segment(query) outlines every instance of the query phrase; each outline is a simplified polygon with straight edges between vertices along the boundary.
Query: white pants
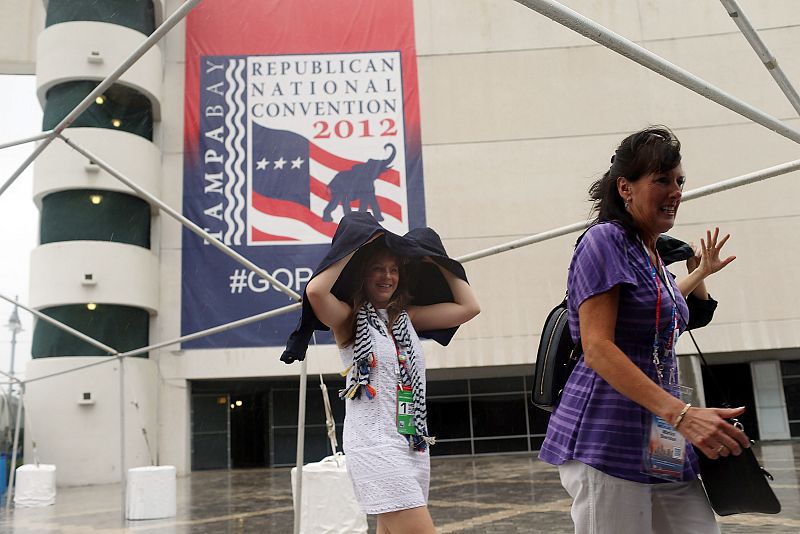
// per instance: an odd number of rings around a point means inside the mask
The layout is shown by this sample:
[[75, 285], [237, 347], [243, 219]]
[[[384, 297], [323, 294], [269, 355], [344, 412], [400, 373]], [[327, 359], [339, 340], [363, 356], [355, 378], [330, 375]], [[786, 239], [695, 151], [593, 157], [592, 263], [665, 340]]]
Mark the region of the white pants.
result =
[[577, 534], [720, 534], [714, 514], [700, 481], [656, 484], [644, 484], [613, 477], [577, 461], [570, 461], [558, 467], [562, 484], [573, 499], [571, 514]]

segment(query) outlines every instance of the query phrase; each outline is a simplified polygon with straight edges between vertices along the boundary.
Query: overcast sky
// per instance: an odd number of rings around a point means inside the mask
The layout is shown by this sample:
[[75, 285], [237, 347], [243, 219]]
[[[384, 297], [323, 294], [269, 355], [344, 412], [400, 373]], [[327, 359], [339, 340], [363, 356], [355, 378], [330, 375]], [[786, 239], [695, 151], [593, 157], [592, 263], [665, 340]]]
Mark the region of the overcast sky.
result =
[[[0, 197], [0, 294], [13, 297], [18, 294], [20, 302], [28, 304], [29, 259], [31, 250], [36, 246], [38, 230], [38, 212], [32, 200], [33, 174], [31, 165]], [[35, 76], [0, 75], [0, 143], [28, 137], [41, 132], [42, 111], [35, 94]], [[33, 150], [34, 145], [30, 143], [10, 148], [0, 149], [0, 183], [5, 183], [10, 176]], [[28, 312], [20, 309], [19, 314], [24, 330], [18, 335], [15, 363], [15, 373], [24, 375], [25, 364], [30, 360], [32, 317]], [[11, 333], [7, 325], [14, 306], [0, 299], [0, 370], [8, 372], [10, 367]], [[0, 383], [7, 381], [4, 377], [0, 377]]]

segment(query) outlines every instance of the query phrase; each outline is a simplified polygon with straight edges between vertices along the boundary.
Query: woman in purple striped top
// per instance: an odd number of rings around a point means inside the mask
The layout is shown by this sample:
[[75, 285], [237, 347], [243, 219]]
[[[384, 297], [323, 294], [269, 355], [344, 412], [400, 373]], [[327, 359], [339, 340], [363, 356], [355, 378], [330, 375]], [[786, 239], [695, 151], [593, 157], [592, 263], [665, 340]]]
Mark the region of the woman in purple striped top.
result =
[[747, 436], [724, 420], [741, 414], [744, 409], [694, 408], [680, 398], [674, 342], [689, 320], [684, 296], [702, 287], [703, 280], [735, 259], [720, 259], [720, 250], [727, 239], [707, 232], [699, 267], [677, 284], [665, 270], [655, 246], [658, 236], [673, 227], [685, 179], [681, 164], [680, 143], [666, 127], [649, 128], [626, 137], [615, 151], [610, 169], [590, 189], [597, 217], [576, 248], [568, 275], [568, 313], [572, 339], [581, 338], [584, 353], [566, 385], [559, 404], [552, 415], [539, 458], [558, 467], [562, 483], [573, 498], [572, 515], [576, 533], [720, 533], [715, 518], [697, 476], [699, 472], [694, 447], [711, 458], [739, 453], [750, 444]]

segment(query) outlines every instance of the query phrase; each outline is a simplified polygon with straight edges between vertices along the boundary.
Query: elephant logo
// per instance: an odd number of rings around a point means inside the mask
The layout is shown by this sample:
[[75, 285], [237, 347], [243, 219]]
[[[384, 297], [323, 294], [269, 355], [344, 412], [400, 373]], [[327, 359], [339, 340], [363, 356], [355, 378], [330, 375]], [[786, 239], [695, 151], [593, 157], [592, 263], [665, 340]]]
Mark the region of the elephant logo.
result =
[[383, 148], [389, 150], [389, 156], [384, 159], [369, 159], [365, 162], [355, 164], [349, 169], [343, 170], [337, 173], [327, 186], [330, 194], [330, 200], [324, 210], [322, 220], [326, 222], [332, 222], [331, 212], [341, 204], [345, 215], [351, 212], [351, 203], [355, 201], [359, 203], [358, 211], [365, 212], [370, 208], [376, 220], [380, 221], [384, 219], [376, 197], [375, 182], [381, 174], [389, 169], [397, 153], [395, 146], [388, 142]]

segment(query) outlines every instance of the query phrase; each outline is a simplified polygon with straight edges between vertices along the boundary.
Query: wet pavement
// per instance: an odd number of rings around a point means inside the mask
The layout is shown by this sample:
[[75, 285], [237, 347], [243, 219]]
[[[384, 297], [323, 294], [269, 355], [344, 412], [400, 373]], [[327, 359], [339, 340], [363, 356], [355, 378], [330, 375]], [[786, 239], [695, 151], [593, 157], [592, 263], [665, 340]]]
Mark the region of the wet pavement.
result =
[[[121, 497], [119, 485], [59, 488], [55, 505], [46, 508], [16, 509], [0, 515], [0, 532], [9, 534], [58, 533], [126, 533], [140, 532], [171, 534], [292, 532], [293, 516], [289, 469], [268, 469], [200, 472], [178, 479], [177, 517], [163, 520], [125, 521], [121, 519]], [[463, 458], [433, 458], [429, 508], [438, 530], [443, 533], [569, 533], [573, 531], [569, 513], [570, 499], [559, 483], [557, 470], [528, 454]], [[775, 478], [772, 486], [784, 507], [779, 515], [744, 514], [719, 518], [723, 533], [797, 533], [800, 529], [800, 440], [763, 444], [754, 450], [764, 466]], [[370, 532], [375, 532], [374, 518], [370, 518]]]

